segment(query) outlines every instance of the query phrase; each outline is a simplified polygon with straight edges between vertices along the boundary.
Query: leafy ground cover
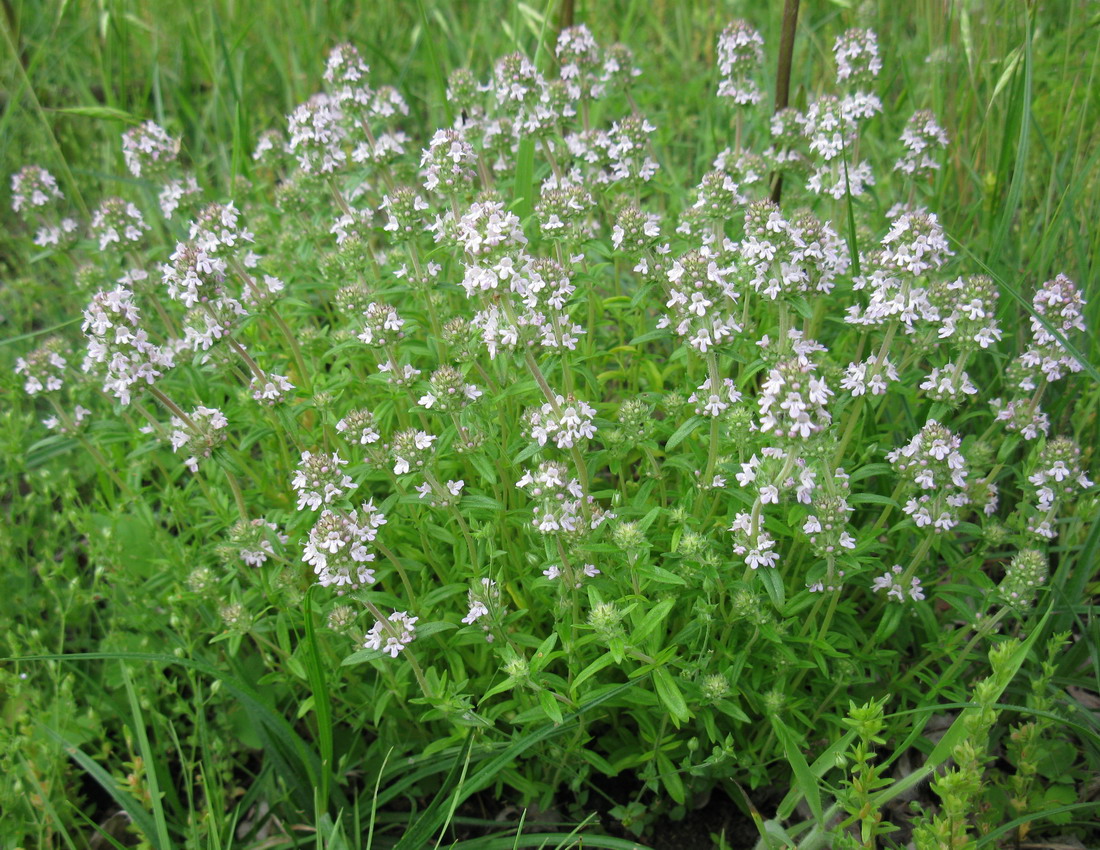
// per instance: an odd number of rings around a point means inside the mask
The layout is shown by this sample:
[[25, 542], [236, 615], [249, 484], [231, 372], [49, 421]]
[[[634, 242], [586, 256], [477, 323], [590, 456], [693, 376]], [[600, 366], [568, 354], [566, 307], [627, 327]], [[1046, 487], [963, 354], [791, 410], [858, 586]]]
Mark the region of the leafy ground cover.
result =
[[[3, 229], [3, 614], [1, 789], [4, 846], [325, 847], [856, 847], [1089, 846], [1096, 841], [1100, 666], [1094, 601], [1100, 552], [1093, 446], [1097, 435], [1097, 95], [1097, 17], [1087, 4], [813, 4], [785, 41], [782, 4], [322, 4], [213, 2], [171, 7], [107, 1], [92, 5], [5, 3], [1, 150], [8, 182]], [[789, 109], [776, 111], [777, 80], [790, 62]]]

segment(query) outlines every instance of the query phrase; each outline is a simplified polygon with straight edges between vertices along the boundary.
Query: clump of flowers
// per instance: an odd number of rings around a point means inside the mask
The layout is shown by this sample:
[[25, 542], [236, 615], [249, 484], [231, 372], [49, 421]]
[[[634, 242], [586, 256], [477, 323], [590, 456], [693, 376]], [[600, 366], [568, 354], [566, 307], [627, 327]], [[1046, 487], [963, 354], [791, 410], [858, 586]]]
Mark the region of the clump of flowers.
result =
[[147, 177], [154, 176], [164, 171], [175, 159], [179, 152], [180, 144], [179, 139], [174, 139], [162, 128], [154, 122], [148, 121], [122, 134], [123, 155], [127, 167], [135, 177]]
[[931, 419], [909, 443], [888, 453], [887, 459], [905, 483], [909, 497], [902, 507], [919, 528], [930, 527], [939, 534], [954, 528], [960, 521], [959, 509], [971, 502], [967, 490], [967, 468], [965, 459], [959, 450], [962, 441], [944, 426]]
[[947, 134], [930, 111], [918, 110], [907, 122], [900, 139], [905, 151], [895, 164], [893, 169], [915, 178], [929, 176], [940, 168], [940, 163], [936, 155], [938, 151], [946, 148], [949, 142]]
[[12, 210], [16, 212], [25, 214], [43, 209], [64, 198], [55, 177], [41, 166], [29, 165], [12, 175], [11, 182]]
[[125, 405], [131, 401], [131, 388], [136, 384], [151, 385], [174, 365], [174, 351], [172, 347], [158, 345], [152, 342], [147, 331], [141, 325], [141, 314], [131, 290], [119, 285], [114, 290], [97, 292], [85, 310], [82, 327], [87, 339], [87, 351], [83, 364], [83, 372], [101, 372], [104, 391], [113, 394]]
[[1005, 604], [1017, 609], [1024, 609], [1031, 605], [1039, 590], [1046, 581], [1049, 573], [1047, 558], [1040, 551], [1029, 549], [1018, 553], [1005, 568], [1005, 574], [997, 589], [998, 594]]
[[184, 418], [176, 416], [172, 417], [171, 424], [170, 442], [174, 451], [184, 448], [190, 456], [183, 462], [193, 473], [197, 473], [199, 460], [210, 457], [215, 449], [226, 441], [228, 421], [221, 410], [200, 406], [193, 410]]
[[[996, 280], [954, 247], [944, 223], [964, 221], [928, 184], [948, 164], [946, 131], [907, 85], [880, 118], [885, 46], [869, 29], [821, 30], [837, 71], [775, 115], [764, 101], [762, 36], [739, 20], [720, 30], [711, 94], [721, 106], [701, 119], [629, 91], [638, 71], [628, 48], [603, 45], [584, 24], [562, 30], [552, 58], [515, 52], [447, 76], [446, 127], [422, 123], [445, 110], [415, 108], [349, 43], [329, 52], [318, 91], [292, 110], [283, 126], [260, 132], [247, 175], [203, 185], [179, 163], [179, 142], [151, 121], [127, 131], [121, 144], [127, 176], [79, 227], [50, 173], [31, 165], [12, 177], [13, 206], [27, 230], [14, 236], [48, 279], [71, 275], [85, 291], [83, 379], [63, 341], [30, 342], [14, 358], [24, 406], [11, 419], [55, 432], [26, 453], [20, 488], [55, 486], [39, 469], [63, 456], [103, 470], [47, 493], [67, 516], [72, 495], [110, 485], [90, 523], [169, 533], [201, 566], [168, 605], [204, 605], [201, 618], [170, 611], [189, 647], [212, 637], [234, 665], [286, 663], [279, 704], [308, 706], [295, 643], [307, 614], [332, 630], [301, 646], [327, 665], [342, 643], [359, 670], [340, 681], [347, 704], [374, 704], [360, 724], [369, 751], [416, 733], [446, 742], [492, 724], [507, 737], [602, 701], [599, 736], [552, 745], [552, 773], [533, 759], [499, 781], [553, 793], [569, 778], [590, 787], [608, 773], [636, 769], [641, 784], [682, 806], [732, 771], [754, 788], [773, 786], [793, 736], [824, 722], [821, 740], [843, 733], [836, 683], [903, 647], [933, 647], [920, 669], [931, 680], [949, 663], [941, 629], [978, 642], [1006, 615], [1029, 621], [1053, 563], [1074, 557], [1093, 504], [1087, 416], [1055, 396], [1078, 393], [1076, 344], [1087, 327], [1083, 289], [1061, 274], [1036, 289], [1029, 321], [1017, 328]], [[852, 748], [864, 788], [878, 788], [868, 766], [877, 720]], [[196, 477], [164, 474], [165, 442], [182, 455]], [[343, 748], [336, 783], [361, 770], [355, 748]], [[713, 130], [718, 145], [693, 145], [692, 127]], [[116, 403], [140, 433], [128, 447]], [[114, 543], [92, 529], [88, 550]]]
[[355, 487], [352, 478], [341, 470], [349, 463], [336, 453], [314, 453], [306, 451], [301, 454], [301, 458], [291, 483], [298, 495], [298, 510], [310, 509], [314, 510], [331, 503], [351, 492]]
[[249, 520], [239, 520], [230, 528], [223, 551], [227, 560], [238, 560], [251, 567], [260, 567], [276, 555], [275, 544], [284, 545], [289, 541], [288, 535], [281, 533], [277, 525], [261, 517]]
[[352, 590], [375, 583], [375, 571], [370, 565], [376, 557], [366, 546], [377, 537], [377, 529], [386, 522], [385, 516], [369, 500], [359, 508], [345, 512], [323, 509], [308, 536], [308, 541], [304, 547], [302, 560], [312, 566], [322, 588], [333, 586], [342, 592], [346, 589]]
[[581, 440], [593, 438], [597, 432], [593, 421], [597, 411], [585, 402], [557, 394], [553, 402], [547, 402], [536, 408], [529, 409], [525, 416], [529, 436], [541, 447], [552, 441], [559, 449], [570, 449], [579, 444]]
[[891, 601], [902, 603], [908, 601], [922, 601], [926, 598], [923, 591], [920, 579], [915, 576], [906, 577], [902, 566], [896, 565], [881, 576], [874, 579], [871, 587], [874, 592], [885, 591], [886, 598]]
[[63, 342], [59, 339], [53, 339], [28, 353], [26, 357], [16, 358], [15, 372], [24, 378], [24, 391], [31, 395], [46, 392], [56, 392], [62, 388], [67, 361], [63, 355]]
[[100, 251], [105, 251], [112, 245], [124, 246], [139, 242], [150, 227], [146, 222], [143, 215], [136, 205], [121, 198], [114, 197], [104, 200], [94, 213], [90, 225], [92, 238], [97, 242]]
[[363, 644], [365, 648], [381, 651], [388, 654], [393, 658], [406, 649], [416, 638], [416, 624], [419, 618], [410, 616], [406, 611], [395, 611], [386, 618], [377, 620], [375, 624], [367, 634]]
[[755, 75], [760, 71], [763, 62], [763, 37], [744, 21], [734, 21], [723, 30], [718, 39], [718, 67], [721, 77], [718, 89], [718, 96], [730, 98], [736, 105], [752, 105], [760, 102], [761, 94]]
[[368, 410], [353, 410], [337, 422], [335, 427], [338, 432], [346, 435], [348, 440], [359, 445], [367, 445], [377, 442], [381, 439], [381, 435], [376, 429], [373, 413]]
[[1035, 511], [1028, 516], [1027, 529], [1030, 534], [1049, 539], [1054, 539], [1053, 522], [1059, 509], [1067, 499], [1092, 486], [1093, 482], [1087, 477], [1081, 462], [1081, 449], [1072, 439], [1060, 437], [1049, 441], [1040, 449], [1034, 463], [1034, 471], [1028, 478], [1035, 501]]

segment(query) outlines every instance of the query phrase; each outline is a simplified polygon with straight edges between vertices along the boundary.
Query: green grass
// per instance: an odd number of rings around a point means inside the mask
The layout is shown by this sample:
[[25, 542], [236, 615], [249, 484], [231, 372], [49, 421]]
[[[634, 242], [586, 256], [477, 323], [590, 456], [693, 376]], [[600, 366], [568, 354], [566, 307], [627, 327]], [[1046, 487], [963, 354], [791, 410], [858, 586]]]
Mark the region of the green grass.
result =
[[[917, 647], [983, 592], [949, 573], [983, 570], [978, 542], [941, 548], [947, 567], [942, 608], [916, 618], [863, 622], [855, 609], [837, 614], [839, 640], [791, 643], [775, 664], [785, 670], [814, 652], [805, 694], [739, 740], [750, 756], [767, 752], [776, 762], [746, 765], [742, 753], [717, 752], [736, 716], [695, 717], [697, 687], [664, 655], [615, 680], [614, 648], [567, 681], [554, 671], [567, 650], [557, 631], [532, 640], [534, 686], [514, 699], [502, 674], [482, 675], [471, 702], [469, 665], [447, 650], [452, 640], [489, 669], [489, 651], [434, 622], [422, 640], [441, 660], [426, 672], [436, 699], [425, 699], [409, 674], [352, 651], [325, 623], [330, 594], [273, 576], [221, 584], [225, 599], [190, 591], [185, 580], [206, 565], [239, 512], [216, 464], [192, 479], [165, 449], [134, 437], [141, 415], [98, 416], [88, 434], [110, 474], [75, 437], [46, 436], [11, 367], [47, 331], [74, 339], [87, 294], [73, 287], [77, 267], [66, 255], [28, 250], [9, 204], [7, 174], [32, 161], [51, 169], [78, 210], [109, 194], [149, 195], [121, 166], [118, 133], [150, 117], [183, 139], [183, 156], [212, 198], [234, 195], [245, 180], [267, 189], [270, 174], [250, 157], [257, 139], [318, 88], [327, 49], [346, 40], [359, 46], [377, 82], [397, 86], [412, 107], [406, 130], [418, 141], [454, 118], [444, 96], [447, 73], [466, 65], [483, 79], [497, 56], [521, 49], [548, 69], [558, 2], [392, 3], [217, 0], [188, 4], [6, 0], [0, 17], [0, 390], [0, 509], [0, 614], [9, 625], [1, 650], [0, 675], [0, 766], [12, 787], [1, 793], [0, 847], [87, 847], [105, 826], [104, 813], [122, 809], [152, 848], [316, 847], [634, 847], [624, 815], [611, 835], [590, 814], [660, 796], [665, 803], [701, 775], [775, 836], [803, 798], [810, 814], [789, 833], [810, 848], [838, 810], [836, 761], [853, 743], [841, 724], [847, 686], [862, 700], [884, 682], [898, 686], [884, 762], [924, 747], [910, 777], [878, 793], [880, 805], [946, 762], [977, 712], [969, 694], [986, 673], [985, 650], [958, 634], [929, 645], [919, 675], [888, 677], [899, 656], [882, 635], [894, 628]], [[1100, 328], [1100, 84], [1100, 15], [1086, 2], [949, 4], [921, 0], [906, 4], [804, 3], [795, 48], [790, 103], [801, 108], [832, 85], [824, 72], [836, 33], [857, 23], [877, 30], [886, 63], [879, 87], [887, 110], [865, 135], [868, 155], [883, 160], [913, 108], [933, 109], [952, 137], [947, 163], [918, 200], [940, 215], [962, 266], [996, 276], [1008, 352], [1026, 344], [1029, 293], [1061, 271], [1077, 281], [1088, 300], [1088, 327]], [[730, 142], [728, 111], [713, 98], [715, 39], [728, 18], [747, 16], [767, 41], [766, 100], [770, 103], [782, 4], [588, 1], [575, 9], [600, 42], [630, 44], [644, 73], [633, 100], [656, 124], [661, 168], [646, 207], [675, 216], [689, 203], [686, 191]], [[1054, 546], [1048, 608], [1035, 614], [996, 697], [1007, 714], [994, 742], [1030, 713], [1026, 680], [1039, 677], [1036, 647], [1056, 632], [1074, 633], [1057, 665], [1059, 735], [1046, 755], [1044, 777], [1079, 775], [1100, 764], [1099, 725], [1083, 693], [1100, 691], [1100, 630], [1094, 598], [1100, 587], [1100, 524], [1087, 522], [1093, 494], [1063, 523]], [[467, 503], [476, 519], [469, 549], [456, 528], [429, 519], [393, 532], [397, 560], [414, 575], [422, 605], [460, 607], [478, 557], [503, 570], [525, 564], [519, 527], [489, 534], [516, 506], [505, 451], [472, 472], [494, 485]], [[697, 361], [656, 347], [629, 320], [642, 296], [619, 257], [591, 272], [615, 274], [600, 342], [618, 338], [574, 366], [581, 385], [614, 396], [619, 386], [645, 387], [654, 396], [705, 376]], [[334, 323], [324, 299], [332, 278], [308, 240], [328, 231], [311, 206], [279, 208], [270, 193], [254, 201], [286, 267], [294, 329]], [[288, 482], [302, 428], [289, 413], [256, 420], [227, 462], [270, 509], [294, 520]], [[1093, 469], [1100, 403], [1100, 343], [1094, 331], [1073, 341], [1086, 372], [1044, 397], [1053, 431], [1076, 437]], [[885, 174], [870, 195], [820, 206], [850, 243], [866, 245], [894, 200], [898, 183]], [[319, 389], [350, 393], [365, 375], [353, 347], [302, 333]], [[698, 638], [698, 624], [664, 634], [674, 596], [663, 611], [636, 590], [627, 623], [646, 653]], [[918, 427], [922, 411], [904, 400], [860, 427], [867, 462]], [[680, 537], [667, 506], [649, 516], [657, 487], [641, 485], [616, 506], [674, 552]], [[640, 704], [662, 720], [639, 720], [636, 751], [602, 752], [586, 738], [608, 718]], [[525, 219], [547, 168], [533, 141], [522, 141], [507, 195]], [[616, 788], [591, 778], [578, 784], [585, 803], [571, 804], [566, 756], [581, 758], [595, 776], [638, 774], [649, 786]], [[812, 603], [770, 572], [767, 595], [797, 634]], [[1051, 795], [1045, 829], [1085, 829], [1096, 809]], [[738, 646], [750, 711], [758, 717], [774, 679]], [[504, 417], [538, 389], [525, 375], [498, 395], [505, 448], [520, 444]], [[663, 451], [706, 452], [702, 421], [668, 426]], [[222, 630], [217, 605], [245, 599], [259, 624], [245, 635]], [[878, 514], [893, 484], [870, 468], [861, 509]], [[762, 815], [746, 801], [774, 779], [782, 761], [786, 787], [767, 787], [781, 803]], [[933, 713], [961, 712], [936, 746], [921, 736]], [[182, 382], [197, 395], [232, 392], [194, 368]], [[539, 802], [549, 822], [509, 810], [497, 830], [489, 825], [507, 803]], [[1009, 358], [1000, 352], [980, 369], [983, 387], [997, 384]], [[281, 340], [252, 326], [249, 339], [260, 351], [280, 352]], [[312, 402], [300, 419], [318, 429], [332, 414]], [[712, 762], [690, 750], [692, 734], [716, 744]], [[167, 246], [185, 234], [178, 222], [153, 233]], [[129, 846], [134, 836], [120, 829], [97, 846]], [[395, 583], [376, 603], [406, 608]], [[747, 142], [764, 138], [764, 118], [746, 125]], [[521, 610], [532, 592], [518, 586], [509, 605]], [[395, 514], [417, 502], [408, 494], [390, 503]], [[419, 718], [400, 735], [391, 716]], [[444, 582], [430, 574], [455, 553]], [[996, 447], [1018, 467], [1012, 441]], [[1031, 815], [998, 826], [1007, 836]], [[549, 780], [530, 765], [558, 765]], [[401, 415], [392, 405], [378, 414], [391, 423]], [[613, 466], [597, 486], [615, 489]], [[286, 570], [306, 570], [291, 553]]]

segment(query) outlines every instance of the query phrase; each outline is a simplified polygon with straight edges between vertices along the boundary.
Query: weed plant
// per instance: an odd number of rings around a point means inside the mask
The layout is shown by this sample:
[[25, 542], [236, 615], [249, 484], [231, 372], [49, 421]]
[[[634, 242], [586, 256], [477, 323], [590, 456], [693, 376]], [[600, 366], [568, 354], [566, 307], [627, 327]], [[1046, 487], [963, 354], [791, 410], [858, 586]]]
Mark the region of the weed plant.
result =
[[[918, 39], [870, 11], [811, 11], [797, 35], [790, 106], [775, 111], [774, 66], [791, 60], [777, 20], [733, 20], [709, 32], [694, 10], [639, 9], [556, 30], [557, 10], [516, 6], [496, 36], [447, 5], [398, 10], [376, 32], [414, 48], [403, 60], [381, 40], [345, 41], [364, 21], [324, 28], [295, 10], [303, 39], [216, 3], [192, 14], [175, 65], [163, 64], [160, 21], [107, 3], [94, 22], [66, 7], [6, 23], [11, 95], [3, 118], [10, 169], [6, 342], [4, 606], [4, 840], [12, 847], [139, 841], [148, 847], [463, 846], [630, 846], [723, 793], [756, 825], [762, 847], [1007, 847], [1039, 832], [1095, 840], [1098, 658], [1093, 604], [1100, 539], [1093, 471], [1098, 389], [1091, 280], [1096, 231], [1076, 226], [1095, 210], [1093, 56], [1073, 54], [1091, 26], [1073, 3], [1064, 45], [1037, 9], [926, 11]], [[83, 34], [98, 48], [99, 91], [39, 63]], [[1049, 133], [1038, 119], [1059, 100], [1082, 105]], [[131, 60], [154, 70], [135, 84]]]

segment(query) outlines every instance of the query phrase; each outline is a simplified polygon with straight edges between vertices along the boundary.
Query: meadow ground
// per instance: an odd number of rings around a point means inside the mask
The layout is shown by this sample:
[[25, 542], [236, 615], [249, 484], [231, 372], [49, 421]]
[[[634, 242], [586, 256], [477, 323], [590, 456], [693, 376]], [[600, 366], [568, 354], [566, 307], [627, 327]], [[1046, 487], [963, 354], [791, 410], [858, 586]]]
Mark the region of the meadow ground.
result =
[[317, 3], [214, 0], [185, 4], [3, 0], [0, 76], [0, 388], [1, 504], [0, 839], [6, 847], [781, 847], [1096, 847], [1100, 792], [1100, 525], [1095, 484], [1100, 387], [1096, 258], [1100, 249], [1100, 16], [1090, 2], [802, 3], [790, 57], [789, 111], [773, 115], [784, 41], [784, 2]]

